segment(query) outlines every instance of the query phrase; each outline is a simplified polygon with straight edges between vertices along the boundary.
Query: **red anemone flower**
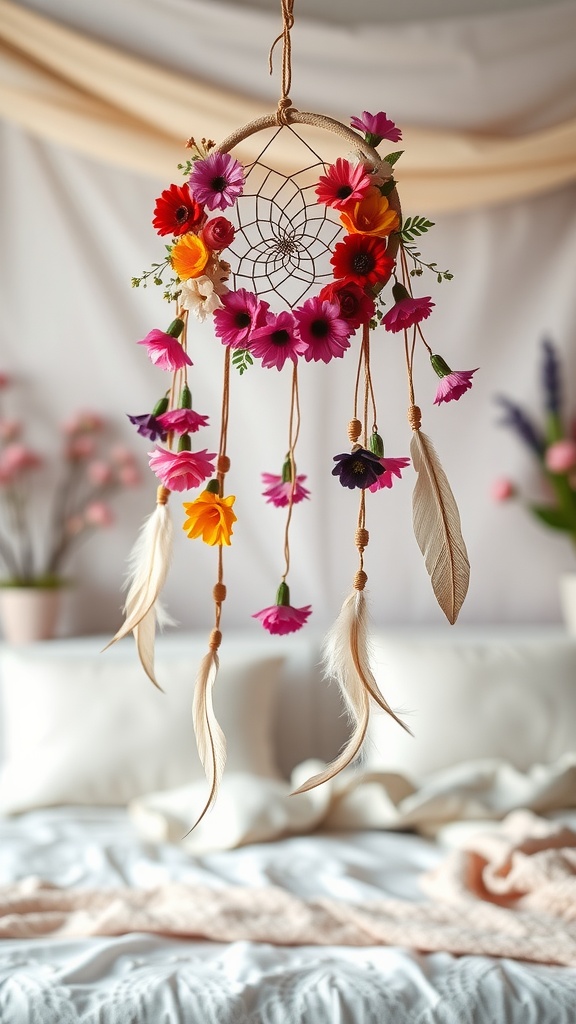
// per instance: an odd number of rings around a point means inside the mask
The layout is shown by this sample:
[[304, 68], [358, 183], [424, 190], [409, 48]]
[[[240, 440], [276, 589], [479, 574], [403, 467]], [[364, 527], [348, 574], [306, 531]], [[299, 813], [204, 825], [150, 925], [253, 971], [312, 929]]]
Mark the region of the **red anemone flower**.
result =
[[178, 236], [193, 230], [201, 225], [205, 217], [202, 207], [193, 199], [187, 184], [181, 186], [173, 184], [168, 189], [163, 191], [156, 201], [152, 223], [158, 234]]

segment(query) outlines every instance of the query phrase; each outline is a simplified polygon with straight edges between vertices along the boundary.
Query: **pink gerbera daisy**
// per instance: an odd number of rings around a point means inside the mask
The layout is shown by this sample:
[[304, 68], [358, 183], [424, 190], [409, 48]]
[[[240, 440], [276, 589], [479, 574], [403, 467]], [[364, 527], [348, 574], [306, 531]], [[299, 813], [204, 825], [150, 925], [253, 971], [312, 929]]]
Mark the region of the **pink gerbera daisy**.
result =
[[334, 164], [329, 167], [326, 175], [320, 176], [318, 185], [316, 189], [317, 201], [335, 209], [342, 209], [350, 203], [360, 201], [365, 195], [372, 183], [365, 167], [361, 164], [354, 165], [342, 158], [338, 158]]
[[197, 202], [206, 207], [211, 211], [218, 209], [223, 210], [233, 205], [242, 193], [244, 182], [243, 168], [236, 159], [226, 153], [214, 152], [205, 159], [195, 161], [189, 180], [190, 191]]
[[382, 488], [392, 488], [394, 481], [394, 477], [401, 478], [402, 472], [410, 463], [410, 459], [406, 457], [396, 458], [387, 457], [385, 458], [380, 458], [380, 464], [384, 467], [384, 471], [368, 489], [372, 492], [375, 492]]
[[235, 292], [231, 291], [222, 297], [222, 308], [214, 311], [214, 331], [223, 343], [233, 348], [247, 348], [253, 330], [265, 325], [269, 305], [254, 294], [245, 289], [240, 289]]
[[275, 367], [280, 370], [289, 357], [295, 364], [299, 356], [305, 353], [308, 345], [298, 336], [296, 320], [292, 313], [284, 311], [277, 314], [267, 312], [265, 325], [254, 329], [250, 336], [249, 348], [252, 355], [261, 359], [264, 367]]
[[331, 303], [316, 296], [309, 299], [300, 307], [294, 311], [300, 337], [306, 345], [304, 356], [307, 361], [323, 361], [327, 363], [334, 357], [342, 357], [345, 351], [350, 345], [349, 339], [352, 329], [349, 322], [343, 319], [340, 314], [340, 307], [338, 303]]
[[361, 117], [352, 117], [350, 121], [350, 125], [357, 130], [364, 133], [368, 144], [372, 146], [376, 146], [384, 139], [394, 142], [398, 142], [402, 137], [402, 131], [398, 129], [393, 121], [387, 117], [386, 113], [382, 112], [375, 114], [364, 111]]
[[215, 454], [204, 450], [197, 452], [185, 451], [173, 452], [157, 446], [154, 451], [149, 453], [149, 463], [150, 467], [163, 484], [171, 491], [183, 491], [200, 486], [207, 479], [213, 475]]

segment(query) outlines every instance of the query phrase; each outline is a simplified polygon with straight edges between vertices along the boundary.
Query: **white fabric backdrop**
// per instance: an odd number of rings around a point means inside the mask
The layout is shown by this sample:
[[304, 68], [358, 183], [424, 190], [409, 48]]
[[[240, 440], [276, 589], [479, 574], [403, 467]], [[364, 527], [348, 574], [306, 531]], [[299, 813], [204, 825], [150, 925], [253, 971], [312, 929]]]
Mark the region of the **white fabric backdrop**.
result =
[[[441, 218], [423, 244], [424, 254], [456, 273], [452, 284], [421, 283], [438, 303], [426, 337], [456, 369], [481, 366], [472, 393], [441, 409], [431, 407], [435, 384], [424, 360], [415, 378], [424, 427], [435, 442], [459, 503], [472, 567], [471, 585], [461, 622], [550, 621], [558, 618], [557, 575], [574, 564], [567, 542], [540, 529], [518, 507], [494, 508], [488, 495], [492, 477], [505, 471], [530, 480], [530, 459], [508, 432], [497, 428], [493, 395], [502, 390], [534, 406], [537, 394], [536, 364], [540, 339], [546, 334], [558, 342], [574, 378], [576, 226], [576, 187], [570, 186], [525, 202]], [[132, 292], [129, 283], [161, 251], [150, 221], [154, 198], [168, 183], [110, 168], [30, 137], [6, 122], [1, 129], [0, 217], [4, 240], [0, 256], [1, 368], [20, 377], [23, 408], [32, 419], [63, 416], [79, 406], [97, 407], [121, 420], [124, 412], [144, 412], [159, 397], [165, 381], [134, 343], [152, 327], [164, 325], [170, 312], [155, 291]], [[345, 117], [353, 110], [383, 107], [399, 121], [518, 132], [553, 123], [576, 112], [576, 70], [567, 57], [566, 27], [576, 5], [564, 3], [548, 10], [393, 27], [391, 52], [372, 49], [373, 27], [327, 30], [341, 37], [341, 46], [312, 46], [320, 27], [308, 23], [295, 33], [295, 80], [311, 108]], [[345, 361], [325, 368], [305, 366], [302, 373], [304, 422], [298, 465], [308, 474], [314, 500], [295, 509], [291, 582], [294, 604], [312, 603], [317, 626], [332, 622], [357, 566], [353, 541], [357, 501], [330, 476], [333, 453], [346, 449], [353, 367]], [[194, 39], [187, 67], [195, 73], [264, 97], [276, 95], [263, 65], [278, 17], [230, 9], [231, 20], [222, 19], [226, 4], [181, 0], [69, 6], [56, 0], [31, 5], [67, 20], [93, 19], [87, 28], [125, 44], [130, 25], [130, 47], [183, 68], [184, 39]], [[248, 613], [271, 602], [280, 576], [283, 515], [258, 499], [260, 470], [278, 471], [286, 448], [287, 379], [255, 369], [233, 385], [230, 486], [238, 494], [235, 542], [225, 561], [229, 592], [223, 624], [245, 625]], [[373, 616], [378, 623], [443, 623], [411, 531], [411, 472], [389, 492], [375, 496], [367, 508], [371, 540], [367, 558]], [[75, 575], [84, 581], [69, 604], [66, 632], [109, 630], [117, 621], [125, 558], [142, 518], [153, 506], [154, 479], [141, 490], [124, 497], [118, 528], [92, 541], [75, 561]], [[215, 577], [215, 553], [181, 535], [167, 592], [169, 609], [186, 626], [211, 624], [210, 590]], [[386, 334], [375, 359], [386, 407], [381, 422], [389, 455], [407, 455], [410, 431], [405, 419], [406, 398], [400, 341]], [[206, 327], [199, 328], [193, 385], [196, 407], [217, 419], [220, 354]], [[385, 91], [348, 58], [351, 38], [382, 72]], [[226, 47], [239, 29], [254, 49], [232, 51]], [[148, 445], [125, 429], [126, 439], [141, 449], [143, 465]], [[334, 95], [345, 97], [346, 110], [335, 109]], [[183, 137], [196, 129], [183, 124]]]

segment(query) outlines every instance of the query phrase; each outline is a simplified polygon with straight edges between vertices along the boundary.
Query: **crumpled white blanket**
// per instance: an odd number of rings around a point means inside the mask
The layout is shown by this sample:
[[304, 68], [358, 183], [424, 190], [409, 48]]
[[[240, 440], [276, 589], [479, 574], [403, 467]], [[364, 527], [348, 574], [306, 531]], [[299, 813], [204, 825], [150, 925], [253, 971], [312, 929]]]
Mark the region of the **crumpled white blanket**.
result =
[[190, 831], [206, 800], [206, 784], [194, 783], [168, 791], [154, 793], [141, 797], [130, 804], [129, 813], [141, 835], [147, 840], [181, 842], [191, 853], [200, 854], [317, 830], [386, 829], [415, 830], [425, 835], [442, 838], [441, 833], [450, 834], [449, 823], [499, 820], [518, 808], [529, 808], [541, 815], [576, 807], [576, 753], [570, 753], [551, 764], [534, 766], [525, 774], [502, 760], [486, 760], [466, 762], [434, 774], [418, 785], [401, 775], [390, 772], [372, 772], [363, 775], [359, 769], [349, 769], [331, 781], [307, 793], [291, 796], [292, 791], [324, 766], [316, 761], [303, 762], [294, 770], [290, 783], [238, 773], [225, 774], [215, 806], [194, 831]]

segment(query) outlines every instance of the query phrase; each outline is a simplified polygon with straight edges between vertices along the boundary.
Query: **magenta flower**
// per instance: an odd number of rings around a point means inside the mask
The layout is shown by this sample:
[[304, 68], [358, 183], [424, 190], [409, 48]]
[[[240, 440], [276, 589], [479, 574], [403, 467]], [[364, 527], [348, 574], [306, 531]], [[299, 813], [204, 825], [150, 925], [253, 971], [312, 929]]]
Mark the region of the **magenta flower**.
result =
[[183, 491], [197, 487], [214, 474], [214, 465], [215, 453], [209, 453], [205, 450], [198, 452], [185, 451], [173, 452], [158, 446], [154, 451], [149, 453], [149, 463], [150, 467], [163, 484], [171, 491]]
[[410, 463], [410, 459], [406, 457], [396, 458], [386, 457], [379, 460], [385, 471], [378, 477], [376, 481], [367, 488], [374, 493], [382, 488], [391, 488], [393, 485], [394, 477], [401, 478], [402, 472]]
[[352, 331], [351, 324], [340, 316], [340, 307], [337, 302], [331, 303], [316, 296], [309, 299], [300, 307], [293, 312], [298, 325], [298, 332], [306, 347], [304, 354], [306, 361], [323, 361], [327, 363], [334, 357], [342, 357], [346, 349], [350, 346], [349, 337]]
[[234, 348], [247, 348], [253, 330], [265, 325], [269, 304], [259, 298], [254, 294], [245, 289], [239, 289], [236, 293], [232, 291], [222, 296], [222, 308], [214, 311], [214, 331], [224, 344]]
[[188, 408], [178, 408], [164, 413], [156, 418], [166, 432], [189, 433], [195, 433], [202, 427], [207, 426], [209, 422], [208, 416], [200, 414]]
[[[272, 503], [276, 507], [285, 507], [289, 504], [292, 491], [292, 483], [291, 479], [284, 479], [285, 474], [280, 475], [268, 473], [261, 473], [262, 481], [265, 486], [265, 490], [261, 493], [268, 503]], [[308, 478], [303, 474], [297, 474], [292, 503], [296, 504], [305, 499], [309, 498], [310, 494], [309, 490], [304, 487], [303, 482]]]
[[192, 361], [177, 338], [170, 334], [154, 328], [147, 336], [137, 343], [147, 347], [147, 353], [152, 363], [161, 369], [173, 372], [182, 368], [186, 365], [192, 365]]
[[293, 313], [284, 311], [277, 314], [267, 312], [265, 325], [252, 331], [249, 345], [250, 353], [257, 358], [261, 358], [263, 367], [275, 367], [280, 370], [289, 357], [295, 364], [299, 356], [306, 352], [307, 344], [298, 336], [296, 320]]
[[318, 202], [339, 210], [352, 203], [357, 202], [364, 198], [371, 184], [371, 180], [363, 164], [352, 164], [343, 158], [338, 158], [333, 165], [330, 165], [325, 175], [320, 176], [316, 192]]
[[288, 585], [284, 581], [279, 586], [275, 604], [255, 613], [252, 617], [257, 618], [270, 634], [284, 635], [298, 631], [306, 622], [312, 611], [311, 606], [297, 608], [290, 606], [290, 594]]
[[394, 122], [387, 117], [386, 113], [382, 112], [375, 114], [364, 111], [361, 117], [352, 117], [350, 121], [351, 127], [365, 134], [367, 143], [375, 148], [383, 139], [393, 142], [397, 142], [401, 140], [402, 136], [401, 130], [397, 128]]
[[244, 182], [243, 169], [237, 160], [228, 154], [214, 152], [205, 159], [195, 161], [189, 180], [190, 190], [196, 202], [207, 207], [211, 212], [217, 209], [222, 210], [233, 205], [242, 193]]
[[478, 368], [474, 370], [468, 371], [454, 371], [444, 376], [439, 384], [433, 404], [439, 404], [453, 400], [458, 400], [467, 390], [471, 389], [472, 385], [471, 378]]
[[388, 332], [396, 333], [409, 328], [429, 317], [432, 309], [435, 304], [430, 297], [413, 298], [402, 284], [398, 283], [393, 286], [393, 293], [395, 304], [382, 319], [382, 324]]

